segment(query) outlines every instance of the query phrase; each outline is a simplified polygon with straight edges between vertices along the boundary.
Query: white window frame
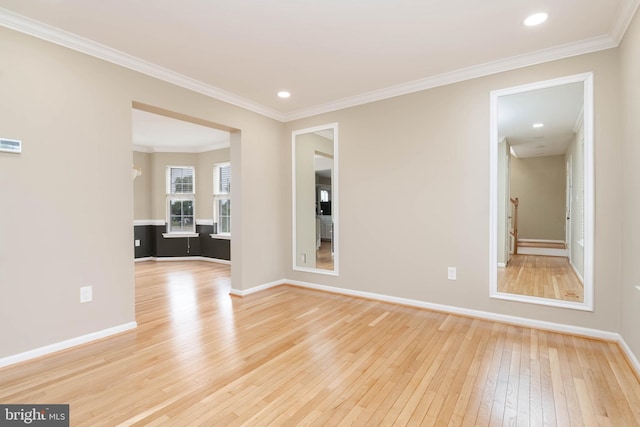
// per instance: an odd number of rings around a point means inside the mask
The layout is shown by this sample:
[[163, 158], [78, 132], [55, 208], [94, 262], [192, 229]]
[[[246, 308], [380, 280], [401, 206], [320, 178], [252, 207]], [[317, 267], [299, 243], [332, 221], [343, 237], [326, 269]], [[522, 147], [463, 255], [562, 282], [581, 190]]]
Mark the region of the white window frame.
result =
[[229, 217], [229, 232], [220, 232], [220, 221], [219, 202], [221, 201], [228, 200], [231, 207], [231, 190], [232, 184], [230, 181], [229, 191], [225, 191], [220, 188], [221, 184], [220, 179], [220, 169], [231, 166], [230, 162], [214, 163], [213, 174], [213, 222], [218, 225], [214, 236], [225, 237], [231, 237], [231, 217]]
[[[196, 172], [194, 166], [182, 166], [170, 165], [166, 167], [166, 232], [165, 237], [170, 236], [178, 237], [183, 236], [194, 237], [198, 235], [196, 232], [196, 201], [195, 197], [196, 187]], [[176, 231], [171, 230], [171, 203], [175, 201], [192, 201], [193, 211], [193, 221], [191, 225], [192, 229], [187, 231], [184, 230]], [[193, 177], [192, 188], [192, 193], [176, 193], [172, 192], [171, 181], [171, 173], [172, 169], [190, 169]]]

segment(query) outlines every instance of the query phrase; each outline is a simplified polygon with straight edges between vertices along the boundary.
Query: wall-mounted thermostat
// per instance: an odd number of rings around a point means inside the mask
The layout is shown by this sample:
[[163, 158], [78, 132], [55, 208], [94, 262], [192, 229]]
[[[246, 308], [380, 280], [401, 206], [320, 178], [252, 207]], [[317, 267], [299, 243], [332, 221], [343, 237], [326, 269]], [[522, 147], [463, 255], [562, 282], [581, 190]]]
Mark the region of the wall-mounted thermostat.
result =
[[0, 151], [15, 153], [21, 153], [22, 149], [21, 151], [22, 146], [21, 141], [8, 139], [0, 138]]

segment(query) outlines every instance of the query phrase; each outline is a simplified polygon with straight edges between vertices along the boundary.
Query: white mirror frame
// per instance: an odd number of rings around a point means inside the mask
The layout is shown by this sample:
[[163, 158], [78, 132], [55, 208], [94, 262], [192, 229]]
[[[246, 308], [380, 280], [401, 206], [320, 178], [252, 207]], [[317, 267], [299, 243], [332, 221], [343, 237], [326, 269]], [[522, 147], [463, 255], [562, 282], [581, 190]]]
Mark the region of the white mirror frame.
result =
[[[330, 123], [332, 124], [321, 125], [309, 128], [292, 131], [292, 217], [292, 266], [293, 270], [329, 275], [338, 276], [339, 244], [339, 197], [338, 136], [338, 123]], [[315, 268], [301, 267], [297, 266], [297, 227], [296, 208], [297, 204], [296, 191], [296, 136], [311, 133], [329, 129], [333, 129], [333, 167], [332, 190], [331, 199], [332, 203], [333, 239], [334, 261], [334, 266], [333, 270], [327, 270]]]
[[[489, 269], [490, 297], [495, 298], [551, 306], [587, 311], [593, 311], [594, 307], [594, 155], [594, 115], [593, 73], [589, 72], [545, 81], [492, 91], [490, 97], [490, 204], [489, 215], [490, 219], [489, 232], [490, 251], [489, 256]], [[497, 246], [498, 173], [498, 101], [501, 96], [509, 95], [573, 83], [583, 82], [584, 94], [584, 232], [584, 270], [583, 285], [584, 293], [583, 302], [575, 302], [499, 292], [498, 288], [497, 271], [498, 266], [497, 257], [498, 248]]]

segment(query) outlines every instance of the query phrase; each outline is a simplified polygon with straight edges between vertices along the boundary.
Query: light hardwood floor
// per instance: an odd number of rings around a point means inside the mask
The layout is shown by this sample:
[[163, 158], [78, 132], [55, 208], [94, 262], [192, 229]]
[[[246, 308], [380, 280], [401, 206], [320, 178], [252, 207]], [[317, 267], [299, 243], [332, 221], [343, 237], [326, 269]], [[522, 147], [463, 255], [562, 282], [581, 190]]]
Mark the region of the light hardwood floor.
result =
[[330, 270], [334, 270], [334, 260], [333, 255], [331, 251], [331, 241], [322, 241], [320, 248], [316, 252], [316, 268], [321, 269]]
[[511, 255], [511, 260], [507, 266], [498, 268], [498, 290], [502, 292], [569, 301], [584, 302], [584, 289], [581, 281], [573, 270], [566, 257], [531, 255], [522, 255]]
[[366, 426], [413, 425], [492, 426], [585, 425], [640, 426], [640, 385], [616, 344], [452, 315], [287, 286], [281, 286], [241, 298], [229, 296], [229, 267], [203, 262], [149, 262], [136, 264], [137, 330], [0, 370], [0, 403], [70, 403], [72, 426], [156, 425], [179, 426], [284, 425], [359, 425]]

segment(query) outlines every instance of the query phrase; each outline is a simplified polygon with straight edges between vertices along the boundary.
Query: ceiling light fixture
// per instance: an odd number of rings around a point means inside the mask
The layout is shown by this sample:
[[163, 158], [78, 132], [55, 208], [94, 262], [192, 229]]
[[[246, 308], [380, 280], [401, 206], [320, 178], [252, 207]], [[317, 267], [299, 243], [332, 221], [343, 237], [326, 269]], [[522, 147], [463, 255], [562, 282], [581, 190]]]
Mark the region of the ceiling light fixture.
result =
[[532, 127], [535, 128], [540, 128], [544, 127], [544, 124], [542, 123], [534, 123]]
[[277, 94], [278, 97], [281, 98], [285, 99], [290, 97], [291, 96], [290, 92], [286, 91], [279, 91]]
[[541, 12], [543, 13], [538, 13], [531, 15], [524, 20], [524, 25], [529, 26], [536, 26], [541, 24], [546, 21], [548, 17], [547, 13]]

